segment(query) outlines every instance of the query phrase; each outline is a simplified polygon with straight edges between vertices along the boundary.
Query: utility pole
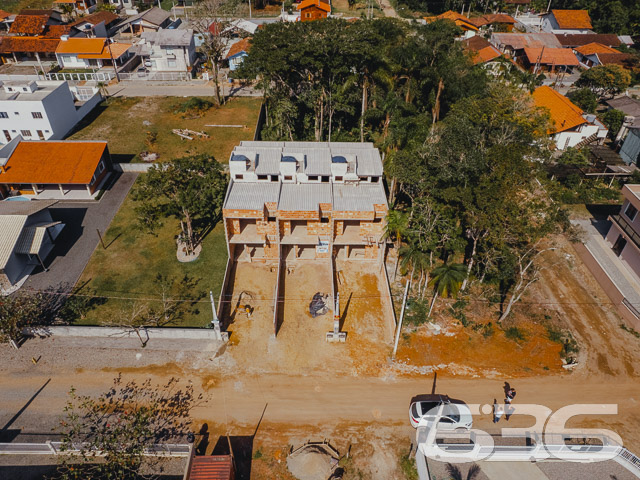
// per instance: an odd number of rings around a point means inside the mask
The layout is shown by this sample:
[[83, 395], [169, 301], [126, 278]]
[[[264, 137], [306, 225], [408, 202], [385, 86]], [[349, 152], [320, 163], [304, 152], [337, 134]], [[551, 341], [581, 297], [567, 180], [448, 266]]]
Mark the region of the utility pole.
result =
[[399, 339], [400, 334], [402, 326], [405, 309], [406, 305], [406, 301], [410, 284], [410, 280], [408, 280], [405, 289], [403, 300], [400, 317], [397, 328], [395, 339], [394, 347], [392, 355], [392, 360], [395, 360]]
[[116, 80], [118, 82], [120, 82], [119, 74], [118, 73], [116, 63], [112, 54], [111, 46], [111, 42], [109, 38], [106, 39], [106, 40], [108, 47], [111, 61], [114, 69]]
[[216, 312], [214, 299], [212, 291], [210, 291], [210, 299], [212, 308], [213, 318], [211, 323], [212, 323], [215, 333], [216, 337], [218, 340], [222, 340], [222, 336], [220, 328], [220, 323]]
[[251, 0], [248, 0], [249, 8], [249, 17], [252, 18]]

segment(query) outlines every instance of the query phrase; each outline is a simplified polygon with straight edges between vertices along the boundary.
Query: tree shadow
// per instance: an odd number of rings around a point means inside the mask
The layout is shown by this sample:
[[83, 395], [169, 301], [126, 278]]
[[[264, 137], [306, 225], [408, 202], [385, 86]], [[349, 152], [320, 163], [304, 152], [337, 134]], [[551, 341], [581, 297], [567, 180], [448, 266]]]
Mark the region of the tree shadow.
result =
[[10, 429], [11, 425], [24, 413], [31, 404], [38, 396], [47, 386], [51, 382], [51, 378], [49, 378], [30, 398], [12, 418], [7, 421], [0, 431], [0, 441], [4, 443], [10, 442], [14, 440], [21, 431], [21, 429]]

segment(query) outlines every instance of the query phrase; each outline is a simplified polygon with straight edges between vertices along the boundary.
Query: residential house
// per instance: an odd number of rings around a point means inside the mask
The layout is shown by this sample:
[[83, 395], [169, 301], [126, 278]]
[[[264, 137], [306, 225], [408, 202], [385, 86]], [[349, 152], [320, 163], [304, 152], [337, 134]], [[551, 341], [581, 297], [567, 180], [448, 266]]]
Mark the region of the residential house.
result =
[[624, 201], [619, 214], [609, 216], [611, 225], [606, 237], [606, 241], [613, 251], [620, 259], [626, 268], [635, 276], [640, 276], [640, 215], [637, 214], [640, 209], [640, 185], [632, 184], [625, 184], [622, 189], [622, 193]]
[[134, 54], [131, 50], [132, 44], [122, 43], [112, 43], [109, 39], [101, 38], [83, 38], [79, 37], [71, 38], [63, 36], [56, 49], [56, 58], [61, 68], [78, 69], [76, 68], [97, 69], [107, 66], [119, 68], [123, 66]]
[[579, 66], [579, 62], [576, 56], [570, 49], [560, 48], [544, 48], [523, 48], [523, 54], [520, 58], [525, 68], [535, 73], [543, 71], [552, 73], [561, 71], [571, 73], [573, 69]]
[[608, 132], [607, 128], [597, 119], [596, 115], [587, 114], [574, 104], [566, 97], [548, 86], [540, 86], [532, 94], [535, 105], [548, 110], [552, 124], [548, 132], [558, 150], [564, 150], [570, 147], [578, 148], [594, 142], [602, 143]]
[[231, 36], [232, 37], [243, 37], [250, 36], [254, 35], [259, 27], [260, 26], [248, 20], [242, 19], [237, 19], [232, 21], [224, 28], [223, 33]]
[[19, 63], [25, 61], [36, 61], [41, 71], [44, 71], [44, 67], [43, 62], [47, 63], [56, 62], [55, 52], [60, 41], [59, 38], [30, 37], [16, 36], [5, 36], [0, 38], [0, 64], [11, 63]]
[[599, 65], [600, 63], [598, 58], [598, 54], [622, 54], [618, 50], [596, 42], [595, 42], [577, 47], [573, 49], [581, 63], [581, 66], [588, 68]]
[[70, 24], [74, 29], [85, 34], [88, 37], [93, 37], [108, 38], [110, 29], [112, 28], [119, 22], [120, 18], [114, 13], [106, 11], [99, 11], [92, 14], [81, 17]]
[[95, 197], [112, 168], [110, 157], [106, 141], [25, 141], [17, 137], [0, 151], [0, 195], [4, 198], [20, 195], [32, 199], [60, 199], [87, 200]]
[[15, 18], [10, 27], [9, 34], [13, 35], [32, 36], [36, 36], [43, 35], [47, 27], [53, 25], [59, 25], [63, 23], [60, 14], [52, 10], [22, 10]]
[[384, 232], [385, 219], [388, 209], [382, 179], [383, 168], [379, 152], [371, 143], [271, 142], [243, 142], [232, 151], [229, 163], [231, 181], [223, 206], [223, 214], [229, 257], [233, 261], [249, 261], [268, 262], [272, 261], [325, 259], [329, 262], [332, 257], [348, 260], [367, 260], [382, 263], [385, 251]]
[[245, 57], [247, 56], [251, 46], [251, 37], [242, 39], [232, 44], [225, 58], [228, 61], [230, 70], [235, 71], [243, 62]]
[[581, 34], [574, 34], [565, 33], [561, 34], [557, 34], [556, 36], [562, 47], [576, 49], [574, 48], [593, 43], [605, 45], [609, 47], [619, 47], [622, 43], [619, 36], [614, 34], [597, 34], [593, 33]]
[[61, 222], [53, 220], [49, 208], [54, 205], [56, 201], [40, 200], [42, 201], [0, 201], [0, 291], [4, 296], [12, 293], [20, 287], [38, 264], [46, 271], [45, 262], [47, 257], [53, 249], [54, 243], [64, 226]]
[[626, 164], [640, 166], [640, 124], [630, 125], [627, 128], [628, 132], [625, 138], [619, 153], [621, 158]]
[[135, 8], [135, 4], [134, 0], [107, 0], [110, 4], [115, 6], [118, 11], [125, 10], [127, 13], [132, 12], [135, 14], [137, 12], [133, 9]]
[[196, 57], [196, 53], [193, 30], [177, 29], [161, 29], [156, 32], [144, 32], [141, 36], [142, 40], [140, 54], [144, 60], [144, 64], [152, 71], [161, 71], [182, 72], [189, 71], [194, 64]]
[[622, 111], [625, 115], [625, 118], [623, 124], [617, 134], [615, 140], [618, 144], [624, 140], [629, 130], [633, 128], [640, 128], [640, 100], [625, 95], [620, 97], [609, 100], [606, 102], [610, 109], [614, 109]]
[[296, 6], [300, 14], [301, 21], [313, 21], [328, 17], [331, 13], [331, 5], [320, 0], [305, 0]]
[[491, 33], [490, 42], [502, 52], [514, 57], [522, 56], [524, 52], [524, 48], [561, 48], [561, 45], [556, 36], [550, 33]]
[[101, 101], [102, 97], [96, 87], [82, 86], [76, 86], [70, 87], [68, 83], [60, 81], [51, 81], [9, 82], [0, 82], [0, 144], [4, 144], [19, 136], [28, 139], [38, 140], [61, 139], [88, 113]]
[[472, 37], [462, 41], [463, 48], [469, 53], [470, 53], [474, 64], [478, 64], [490, 62], [502, 56], [502, 52], [489, 43], [486, 39], [478, 35]]
[[474, 35], [478, 30], [479, 32], [479, 27], [469, 18], [456, 12], [450, 10], [436, 16], [424, 17], [424, 20], [428, 23], [438, 20], [448, 20], [453, 22], [465, 32], [464, 37], [468, 38]]
[[9, 32], [10, 28], [10, 24], [12, 23], [15, 18], [15, 15], [10, 14], [10, 13], [0, 9], [0, 31], [4, 31]]
[[171, 16], [169, 12], [157, 7], [154, 7], [129, 18], [117, 25], [116, 30], [124, 32], [129, 32], [135, 35], [139, 35], [144, 32], [158, 31], [160, 29], [167, 29], [172, 23]]
[[502, 13], [498, 13], [496, 14], [486, 14], [479, 17], [471, 18], [472, 23], [481, 29], [486, 28], [497, 31], [508, 32], [512, 31], [516, 21], [512, 16]]
[[236, 479], [234, 461], [232, 455], [205, 455], [197, 456], [193, 455], [188, 467], [188, 471], [184, 480], [232, 480]]
[[562, 34], [567, 33], [572, 34], [585, 34], [592, 33], [592, 23], [588, 11], [584, 10], [560, 10], [552, 9], [551, 11], [543, 15], [542, 25], [542, 29], [546, 32], [557, 34]]
[[73, 12], [77, 14], [88, 14], [92, 13], [96, 10], [97, 6], [97, 0], [54, 0], [54, 6], [60, 8], [67, 7]]

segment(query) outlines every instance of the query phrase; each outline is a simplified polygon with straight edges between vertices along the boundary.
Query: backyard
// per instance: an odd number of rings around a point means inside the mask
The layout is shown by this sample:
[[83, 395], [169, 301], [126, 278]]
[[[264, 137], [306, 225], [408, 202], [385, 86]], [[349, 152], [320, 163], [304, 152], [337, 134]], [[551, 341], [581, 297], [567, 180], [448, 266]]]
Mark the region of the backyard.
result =
[[[212, 313], [207, 294], [211, 289], [217, 301], [223, 279], [227, 256], [223, 226], [220, 222], [203, 240], [201, 253], [198, 259], [190, 263], [179, 263], [176, 257], [176, 243], [174, 239], [180, 228], [178, 220], [168, 218], [154, 235], [143, 231], [136, 225], [135, 200], [128, 196], [103, 237], [106, 250], [98, 246], [78, 282], [79, 293], [91, 293], [103, 298], [77, 323], [96, 324], [114, 322], [119, 317], [126, 316], [137, 307], [144, 305], [160, 308], [164, 285], [167, 298], [189, 300], [180, 303], [179, 312], [174, 322], [166, 326], [207, 326], [211, 320]], [[158, 274], [166, 276], [164, 281], [158, 281]]]
[[[191, 99], [176, 97], [119, 97], [105, 100], [85, 118], [68, 138], [72, 140], [107, 140], [114, 163], [140, 162], [140, 153], [146, 151], [159, 154], [158, 161], [204, 153], [212, 154], [216, 160], [226, 163], [233, 147], [243, 140], [252, 140], [260, 111], [261, 99], [249, 97], [232, 98], [224, 105], [220, 107], [212, 106], [207, 109], [189, 109], [185, 112], [180, 112]], [[173, 133], [172, 129], [188, 129], [208, 134], [210, 138], [201, 138], [194, 135], [194, 140], [186, 140]], [[209, 127], [205, 125], [242, 125], [242, 127]], [[204, 97], [201, 101], [213, 103], [213, 99]]]

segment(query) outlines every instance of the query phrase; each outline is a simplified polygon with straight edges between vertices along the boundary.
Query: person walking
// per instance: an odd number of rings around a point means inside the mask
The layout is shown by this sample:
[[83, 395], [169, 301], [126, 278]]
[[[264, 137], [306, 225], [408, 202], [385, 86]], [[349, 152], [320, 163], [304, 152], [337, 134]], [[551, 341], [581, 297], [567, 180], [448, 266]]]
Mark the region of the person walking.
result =
[[503, 411], [500, 405], [498, 404], [497, 399], [494, 398], [493, 409], [493, 423], [498, 423], [500, 419], [503, 414]]
[[510, 387], [507, 391], [506, 389], [504, 404], [505, 404], [504, 412], [505, 410], [505, 420], [508, 421], [514, 410], [511, 404], [516, 395], [516, 391], [515, 389]]

